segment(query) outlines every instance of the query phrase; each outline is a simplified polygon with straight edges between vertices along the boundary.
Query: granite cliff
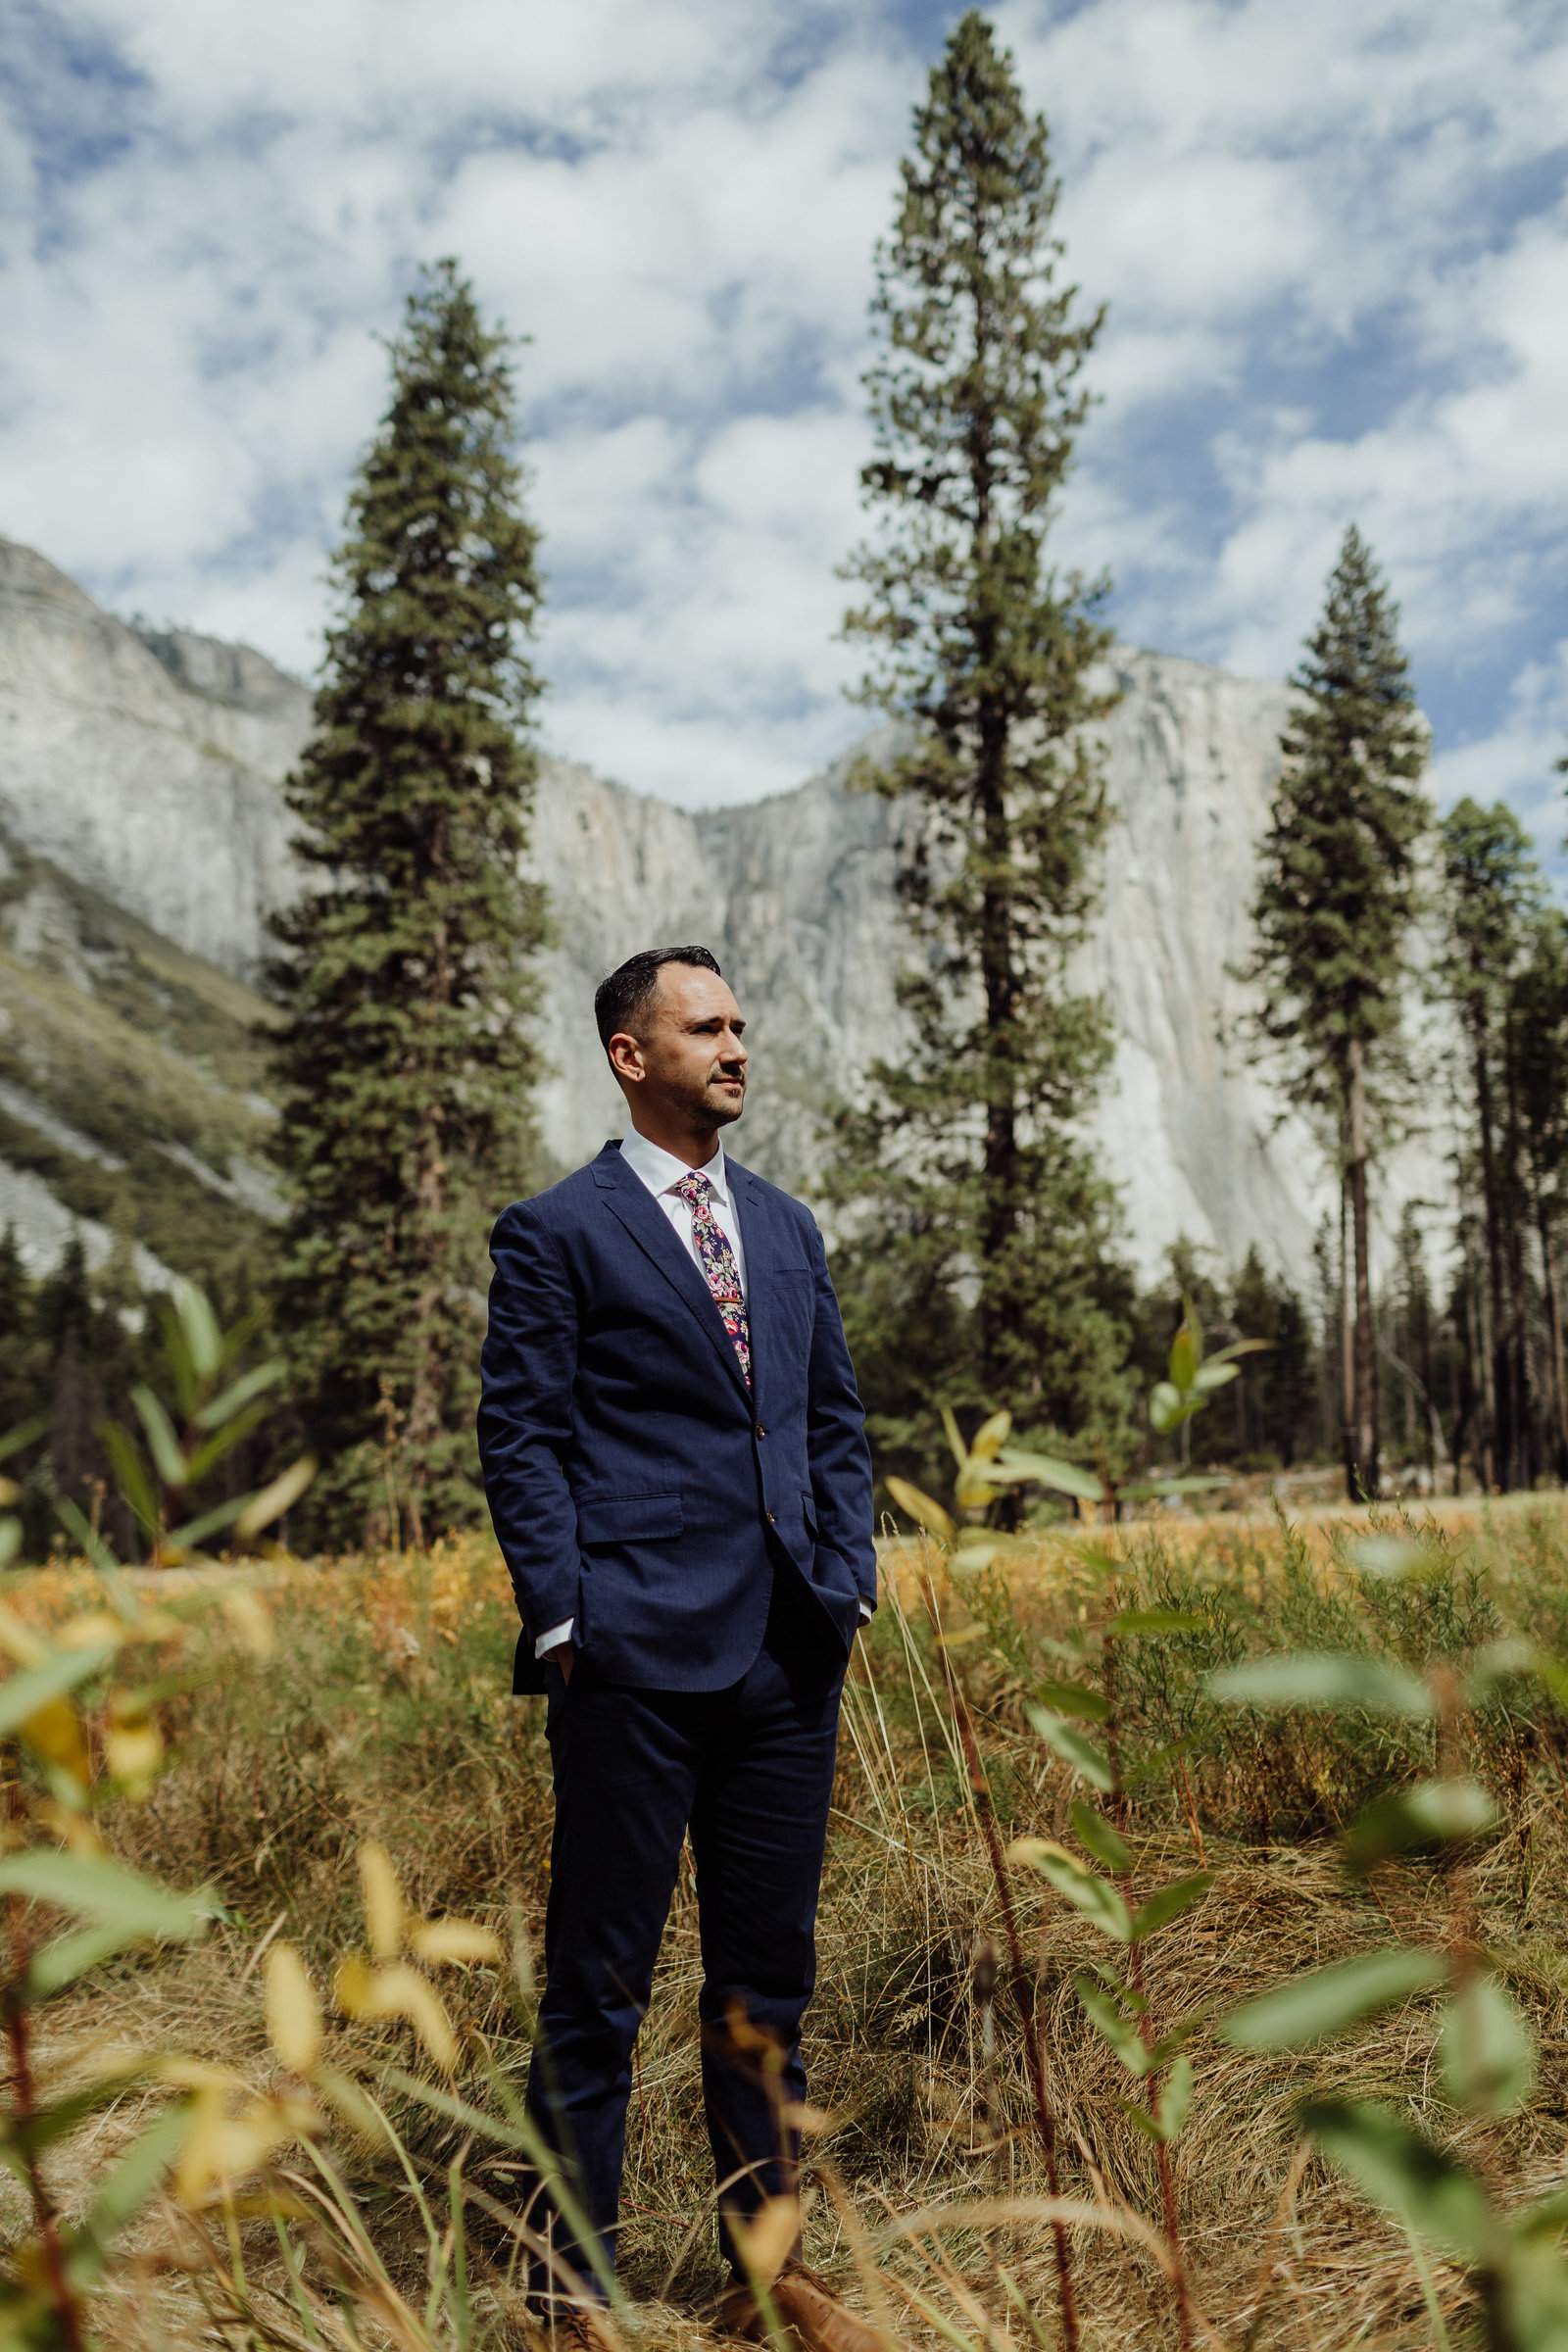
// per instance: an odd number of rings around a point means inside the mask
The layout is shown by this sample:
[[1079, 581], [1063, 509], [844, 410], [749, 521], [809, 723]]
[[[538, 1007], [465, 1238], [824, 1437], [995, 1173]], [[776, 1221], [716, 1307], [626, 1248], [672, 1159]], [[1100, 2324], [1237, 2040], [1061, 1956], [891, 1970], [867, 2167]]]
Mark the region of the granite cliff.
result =
[[[35, 553], [0, 539], [0, 1217], [13, 1216], [35, 1263], [57, 1252], [67, 1215], [94, 1217], [97, 1255], [117, 1231], [179, 1264], [178, 1219], [123, 1198], [119, 1218], [103, 1159], [124, 1159], [125, 1055], [165, 1054], [169, 1066], [142, 1080], [135, 1107], [150, 1166], [244, 1230], [268, 1210], [256, 1158], [267, 1114], [243, 1034], [268, 913], [300, 887], [279, 784], [306, 736], [309, 691], [247, 648], [122, 623]], [[1114, 1074], [1094, 1122], [1125, 1200], [1133, 1254], [1147, 1275], [1183, 1232], [1235, 1265], [1254, 1242], [1270, 1262], [1305, 1284], [1313, 1232], [1331, 1197], [1313, 1142], [1223, 1039], [1247, 1002], [1228, 969], [1244, 955], [1254, 853], [1276, 772], [1287, 690], [1166, 656], [1117, 650], [1120, 703], [1105, 727], [1112, 818], [1102, 909], [1080, 975], [1106, 996], [1118, 1038]], [[545, 1141], [562, 1167], [577, 1164], [621, 1121], [590, 1021], [593, 981], [636, 945], [685, 937], [710, 943], [752, 1017], [757, 1092], [745, 1122], [745, 1156], [789, 1185], [810, 1175], [820, 1105], [898, 1036], [894, 977], [906, 948], [891, 886], [903, 810], [845, 788], [842, 767], [761, 803], [691, 814], [550, 759], [541, 776], [531, 860], [550, 890], [559, 938], [547, 963]], [[81, 1000], [74, 1060], [35, 1010], [43, 981]], [[163, 1133], [180, 1071], [191, 1102], [182, 1133]], [[1431, 1167], [1411, 1159], [1395, 1171], [1395, 1196], [1433, 1181]]]

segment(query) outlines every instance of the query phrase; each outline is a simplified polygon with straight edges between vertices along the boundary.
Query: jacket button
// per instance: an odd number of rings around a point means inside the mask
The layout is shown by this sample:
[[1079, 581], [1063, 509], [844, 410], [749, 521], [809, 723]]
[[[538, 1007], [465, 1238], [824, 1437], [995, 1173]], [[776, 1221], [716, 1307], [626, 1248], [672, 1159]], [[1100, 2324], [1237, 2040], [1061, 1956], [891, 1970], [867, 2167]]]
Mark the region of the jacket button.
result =
[[766, 1433], [765, 1428], [760, 1423], [756, 1425], [756, 1435], [759, 1440], [765, 1439]]
[[770, 1509], [765, 1512], [769, 1523], [776, 1523], [776, 1515], [774, 1511]]

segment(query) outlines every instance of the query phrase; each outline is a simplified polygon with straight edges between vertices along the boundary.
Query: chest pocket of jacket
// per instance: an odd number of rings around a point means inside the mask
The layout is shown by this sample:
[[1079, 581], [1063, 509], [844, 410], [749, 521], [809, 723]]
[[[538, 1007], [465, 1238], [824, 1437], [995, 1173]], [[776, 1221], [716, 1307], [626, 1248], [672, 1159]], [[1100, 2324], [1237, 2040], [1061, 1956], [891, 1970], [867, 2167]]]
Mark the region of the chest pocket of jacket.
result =
[[682, 1497], [678, 1490], [642, 1494], [622, 1494], [578, 1499], [577, 1508], [578, 1543], [584, 1549], [629, 1543], [668, 1540], [680, 1536], [683, 1525]]

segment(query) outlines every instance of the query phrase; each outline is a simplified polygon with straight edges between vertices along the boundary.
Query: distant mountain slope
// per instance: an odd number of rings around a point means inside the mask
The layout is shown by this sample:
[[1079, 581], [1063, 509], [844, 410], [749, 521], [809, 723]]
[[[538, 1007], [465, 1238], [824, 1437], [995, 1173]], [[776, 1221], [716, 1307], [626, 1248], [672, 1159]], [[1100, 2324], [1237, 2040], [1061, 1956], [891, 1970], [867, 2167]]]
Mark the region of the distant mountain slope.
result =
[[254, 1254], [277, 1200], [261, 1158], [271, 1112], [259, 1093], [263, 1057], [253, 1032], [266, 1007], [247, 986], [175, 946], [84, 885], [0, 833], [0, 1223], [12, 1222], [34, 1272], [56, 1261], [74, 1220], [84, 1228], [90, 1260], [101, 1263], [116, 1237], [133, 1250], [135, 1272], [145, 1285], [176, 1272], [233, 1277]]
[[[63, 1204], [137, 1241], [172, 1266], [244, 1254], [262, 1230], [256, 1161], [265, 1128], [252, 989], [269, 914], [300, 888], [279, 783], [306, 738], [310, 694], [252, 651], [178, 631], [139, 631], [106, 614], [43, 557], [0, 539], [0, 828], [15, 870], [0, 905], [0, 986], [12, 1025], [0, 1040], [0, 1218], [15, 1213], [37, 1257], [59, 1250]], [[1230, 971], [1245, 955], [1256, 842], [1268, 815], [1288, 690], [1169, 657], [1117, 649], [1114, 671], [1124, 697], [1104, 728], [1113, 820], [1105, 854], [1103, 906], [1078, 976], [1106, 997], [1118, 1037], [1112, 1082], [1094, 1117], [1106, 1170], [1122, 1188], [1136, 1261], [1148, 1276], [1182, 1233], [1237, 1265], [1250, 1245], [1304, 1287], [1317, 1221], [1334, 1204], [1319, 1151], [1233, 1049], [1222, 1045], [1250, 1002]], [[623, 1117], [592, 1031], [591, 990], [603, 972], [639, 945], [693, 938], [713, 946], [751, 1015], [757, 1080], [740, 1149], [768, 1176], [798, 1186], [818, 1162], [821, 1107], [901, 1036], [895, 978], [909, 950], [892, 888], [906, 809], [845, 790], [843, 767], [764, 802], [692, 815], [550, 759], [542, 766], [530, 863], [550, 891], [559, 939], [545, 960], [543, 1132], [557, 1165], [577, 1165]], [[1404, 1152], [1379, 1197], [1391, 1232], [1403, 1197], [1445, 1198], [1446, 1175], [1430, 1153]]]

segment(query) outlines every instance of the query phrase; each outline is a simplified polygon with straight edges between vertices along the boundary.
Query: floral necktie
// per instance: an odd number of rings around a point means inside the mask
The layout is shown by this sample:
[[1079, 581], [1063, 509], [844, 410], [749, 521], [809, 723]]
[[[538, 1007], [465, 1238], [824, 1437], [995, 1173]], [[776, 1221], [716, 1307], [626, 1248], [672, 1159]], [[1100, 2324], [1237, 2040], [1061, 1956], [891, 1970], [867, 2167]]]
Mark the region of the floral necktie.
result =
[[710, 1181], [704, 1175], [692, 1171], [673, 1188], [692, 1212], [694, 1241], [700, 1264], [725, 1326], [749, 1391], [753, 1382], [748, 1317], [735, 1255], [728, 1239], [712, 1213]]

